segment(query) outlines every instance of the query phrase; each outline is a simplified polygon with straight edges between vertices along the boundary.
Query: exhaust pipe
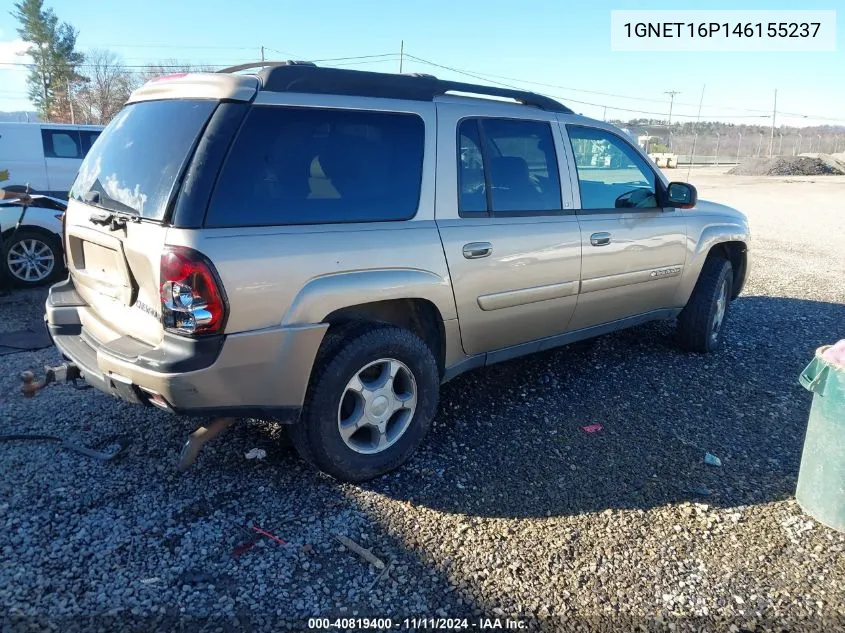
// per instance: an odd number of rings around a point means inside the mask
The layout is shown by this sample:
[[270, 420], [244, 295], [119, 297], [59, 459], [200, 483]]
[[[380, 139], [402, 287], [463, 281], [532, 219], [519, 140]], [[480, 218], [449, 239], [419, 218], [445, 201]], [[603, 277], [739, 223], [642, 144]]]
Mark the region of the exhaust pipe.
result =
[[182, 448], [177, 466], [177, 472], [185, 472], [190, 466], [194, 464], [199, 453], [205, 444], [220, 434], [231, 426], [234, 422], [236, 418], [226, 417], [216, 418], [207, 426], [201, 426], [192, 433]]

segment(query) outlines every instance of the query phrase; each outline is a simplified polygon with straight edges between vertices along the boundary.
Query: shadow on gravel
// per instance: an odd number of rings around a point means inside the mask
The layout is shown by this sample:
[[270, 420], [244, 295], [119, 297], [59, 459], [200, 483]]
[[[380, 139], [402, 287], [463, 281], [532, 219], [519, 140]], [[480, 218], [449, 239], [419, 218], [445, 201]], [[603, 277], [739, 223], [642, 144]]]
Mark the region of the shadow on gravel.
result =
[[[450, 516], [425, 514], [425, 508], [480, 517], [524, 518], [580, 514], [618, 508], [651, 508], [694, 498], [716, 506], [760, 503], [793, 495], [810, 396], [795, 381], [817, 347], [841, 336], [845, 305], [764, 297], [743, 297], [734, 304], [725, 349], [711, 356], [683, 355], [671, 345], [671, 324], [653, 324], [571, 347], [472, 372], [444, 386], [435, 427], [417, 456], [397, 472], [363, 486], [341, 485], [307, 468], [281, 441], [278, 426], [259, 422], [242, 423], [205, 448], [196, 466], [182, 475], [172, 471], [179, 445], [194, 422], [58, 387], [7, 407], [12, 431], [68, 432], [77, 442], [94, 443], [119, 430], [133, 433], [133, 442], [114, 463], [92, 462], [64, 452], [25, 445], [5, 446], [2, 456], [5, 479], [0, 485], [6, 529], [0, 542], [9, 561], [0, 603], [9, 622], [12, 605], [29, 615], [51, 614], [10, 623], [26, 630], [48, 620], [66, 631], [121, 627], [125, 630], [172, 630], [178, 617], [202, 615], [179, 630], [281, 630], [307, 630], [308, 616], [434, 616], [438, 607], [451, 618], [493, 614], [510, 587], [484, 581], [486, 558], [461, 568], [440, 555], [438, 544], [453, 542]], [[392, 566], [386, 578], [335, 540], [335, 534], [346, 535]], [[248, 521], [282, 538], [285, 544], [243, 530]], [[522, 580], [535, 583], [539, 602], [552, 600], [540, 575]], [[268, 449], [264, 460], [245, 460], [245, 453], [255, 447]], [[722, 458], [720, 469], [703, 464], [705, 450]], [[543, 560], [557, 541], [551, 536], [537, 547]], [[477, 530], [492, 538], [501, 526], [483, 525]], [[22, 355], [3, 356], [8, 372]], [[599, 433], [584, 433], [582, 426], [602, 424]], [[579, 566], [594, 553], [586, 545]], [[572, 592], [581, 572], [572, 572]], [[498, 569], [497, 583], [510, 572]]]
[[[442, 511], [492, 517], [535, 517], [568, 515], [617, 508], [648, 508], [692, 499], [714, 505], [755, 504], [793, 495], [811, 396], [797, 385], [797, 377], [819, 345], [830, 343], [844, 334], [845, 305], [752, 295], [733, 302], [724, 349], [710, 355], [685, 354], [674, 349], [671, 323], [657, 323], [603, 337], [587, 345], [578, 345], [472, 372], [444, 386], [435, 427], [420, 455], [397, 474], [369, 484], [374, 491]], [[705, 451], [721, 458], [722, 467], [704, 465]], [[582, 427], [601, 424], [601, 431], [587, 434]]]

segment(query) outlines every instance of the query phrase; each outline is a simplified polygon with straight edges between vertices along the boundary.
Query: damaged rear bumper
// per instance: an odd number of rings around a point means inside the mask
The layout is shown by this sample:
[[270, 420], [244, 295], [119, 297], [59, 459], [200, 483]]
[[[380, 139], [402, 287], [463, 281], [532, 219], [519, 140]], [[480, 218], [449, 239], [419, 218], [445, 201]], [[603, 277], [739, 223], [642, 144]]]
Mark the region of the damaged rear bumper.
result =
[[77, 292], [70, 278], [51, 287], [46, 304], [45, 324], [51, 337], [62, 355], [80, 370], [87, 383], [99, 390], [129, 402], [153, 405], [178, 414], [271, 418], [285, 423], [298, 420], [315, 356], [327, 328], [326, 324], [270, 328], [253, 332], [193, 339], [165, 333], [160, 344], [152, 346], [131, 337], [117, 334], [109, 341], [96, 340], [82, 325], [81, 311], [87, 311], [86, 318], [96, 318]]

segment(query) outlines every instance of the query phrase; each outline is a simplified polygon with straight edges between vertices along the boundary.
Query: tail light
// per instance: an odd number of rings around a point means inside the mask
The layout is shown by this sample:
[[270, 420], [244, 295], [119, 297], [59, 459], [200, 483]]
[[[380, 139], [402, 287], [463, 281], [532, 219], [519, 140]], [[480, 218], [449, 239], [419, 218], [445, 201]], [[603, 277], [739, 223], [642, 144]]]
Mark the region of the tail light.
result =
[[190, 248], [178, 246], [167, 246], [161, 255], [160, 266], [160, 289], [162, 322], [165, 329], [173, 333], [189, 335], [203, 335], [219, 333], [224, 327], [227, 314], [227, 307], [222, 285], [211, 263], [200, 253]]

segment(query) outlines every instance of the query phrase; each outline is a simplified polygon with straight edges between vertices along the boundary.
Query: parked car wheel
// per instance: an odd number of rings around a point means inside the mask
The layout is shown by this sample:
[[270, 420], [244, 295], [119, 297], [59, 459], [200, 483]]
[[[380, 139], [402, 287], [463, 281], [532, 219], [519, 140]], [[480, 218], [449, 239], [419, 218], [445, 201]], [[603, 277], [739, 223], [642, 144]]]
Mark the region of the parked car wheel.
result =
[[689, 351], [704, 353], [718, 349], [722, 345], [723, 333], [729, 312], [733, 282], [733, 274], [731, 262], [720, 256], [709, 256], [705, 263], [689, 301], [678, 318], [678, 339], [682, 348]]
[[422, 340], [410, 331], [392, 326], [348, 328], [340, 340], [330, 332], [315, 366], [308, 397], [299, 422], [290, 428], [290, 436], [300, 455], [314, 466], [340, 480], [351, 482], [365, 481], [397, 468], [411, 456], [427, 434], [436, 410], [439, 393], [439, 372], [432, 352]]
[[22, 228], [6, 240], [3, 264], [6, 268], [6, 273], [11, 282], [19, 287], [34, 287], [48, 282], [54, 279], [63, 268], [63, 258], [59, 238], [44, 231]]

